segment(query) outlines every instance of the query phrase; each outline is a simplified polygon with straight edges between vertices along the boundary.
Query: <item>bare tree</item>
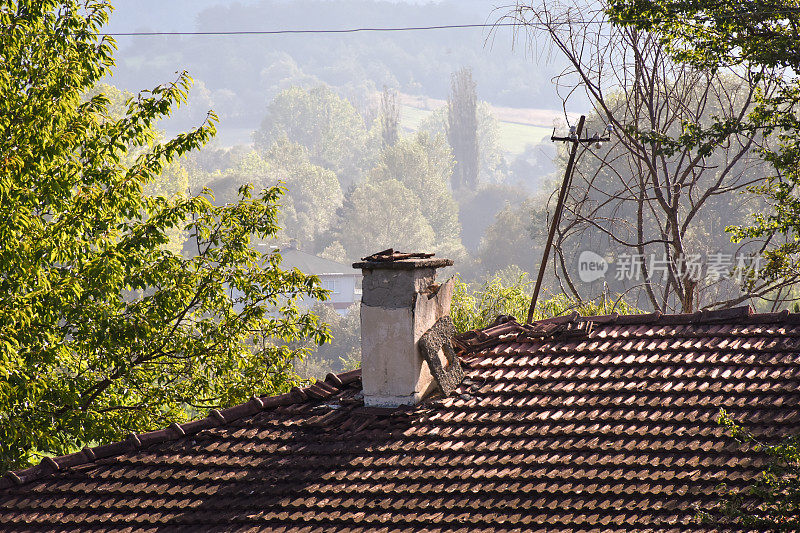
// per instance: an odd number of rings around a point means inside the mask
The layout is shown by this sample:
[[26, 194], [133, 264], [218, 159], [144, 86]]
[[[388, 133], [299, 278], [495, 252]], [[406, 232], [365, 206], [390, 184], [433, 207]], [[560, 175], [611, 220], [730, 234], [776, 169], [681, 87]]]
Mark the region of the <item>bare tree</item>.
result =
[[[656, 310], [691, 312], [698, 308], [730, 306], [758, 298], [786, 298], [779, 290], [795, 280], [764, 281], [752, 276], [752, 266], [742, 260], [765, 244], [750, 242], [736, 248], [725, 233], [726, 225], [740, 223], [759, 207], [759, 197], [741, 193], [765, 179], [766, 168], [754, 152], [764, 140], [755, 135], [722, 131], [689, 147], [677, 141], [694, 125], [709, 124], [714, 116], [734, 123], [744, 119], [758, 90], [768, 93], [774, 89], [760, 73], [738, 68], [715, 72], [702, 71], [671, 61], [655, 34], [610, 25], [604, 21], [602, 7], [548, 4], [537, 6], [518, 4], [507, 14], [533, 43], [545, 36], [553, 48], [567, 58], [568, 68], [554, 80], [564, 103], [587, 97], [593, 109], [587, 128], [601, 133], [607, 123], [613, 126], [612, 142], [600, 148], [590, 145], [583, 148], [557, 236], [554, 266], [564, 289], [580, 299], [589, 286], [574, 278], [577, 254], [590, 248], [617, 266], [617, 279], [605, 279], [618, 292], [636, 292], [635, 300]], [[619, 268], [624, 262], [627, 271], [620, 279]], [[711, 271], [711, 259], [723, 264]], [[748, 273], [737, 282], [734, 275]]]
[[448, 98], [448, 114], [446, 126], [447, 139], [452, 149], [456, 163], [454, 168], [453, 179], [453, 189], [474, 190], [477, 186], [479, 163], [477, 100], [476, 85], [473, 79], [471, 69], [463, 68], [451, 75], [451, 92]]

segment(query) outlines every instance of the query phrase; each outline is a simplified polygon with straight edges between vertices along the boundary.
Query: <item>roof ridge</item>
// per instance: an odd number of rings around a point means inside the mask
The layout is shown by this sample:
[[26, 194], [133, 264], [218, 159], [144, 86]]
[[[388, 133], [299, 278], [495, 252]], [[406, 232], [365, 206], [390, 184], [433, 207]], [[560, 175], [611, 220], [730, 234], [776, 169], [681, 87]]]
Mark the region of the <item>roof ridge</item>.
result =
[[787, 310], [768, 313], [758, 313], [749, 305], [713, 310], [705, 309], [692, 313], [684, 313], [670, 314], [657, 311], [652, 313], [634, 314], [623, 314], [614, 313], [605, 315], [587, 316], [580, 316], [575, 311], [571, 314], [532, 322], [536, 324], [579, 322], [593, 322], [600, 325], [644, 325], [653, 324], [670, 325], [703, 324], [715, 323], [730, 320], [742, 319], [749, 323], [800, 323], [800, 313], [792, 313]]
[[65, 469], [92, 463], [99, 459], [114, 457], [151, 445], [174, 440], [209, 429], [223, 426], [247, 416], [251, 416], [271, 408], [305, 402], [311, 400], [328, 399], [361, 377], [361, 370], [357, 369], [337, 374], [328, 373], [323, 381], [317, 381], [305, 388], [293, 387], [289, 392], [274, 396], [253, 396], [246, 402], [220, 410], [212, 408], [206, 417], [181, 424], [173, 423], [165, 428], [143, 433], [130, 433], [125, 440], [92, 447], [85, 447], [80, 451], [56, 457], [44, 457], [38, 465], [24, 469], [9, 471], [0, 477], [0, 490], [36, 481]]
[[777, 323], [800, 324], [800, 313], [791, 313], [787, 310], [771, 313], [755, 313], [752, 307], [748, 305], [716, 310], [706, 309], [692, 313], [674, 314], [665, 314], [658, 311], [651, 313], [621, 315], [617, 313], [593, 316], [581, 316], [575, 311], [569, 314], [536, 321], [529, 324], [517, 322], [515, 318], [503, 315], [486, 327], [457, 334], [453, 339], [464, 352], [473, 352], [491, 347], [508, 341], [508, 335], [529, 333], [533, 332], [536, 336], [542, 332], [547, 336], [547, 331], [538, 332], [536, 326], [567, 326], [575, 324], [590, 323], [601, 326], [626, 325], [645, 325], [660, 326], [683, 325], [703, 325], [731, 321], [747, 324], [773, 324]]

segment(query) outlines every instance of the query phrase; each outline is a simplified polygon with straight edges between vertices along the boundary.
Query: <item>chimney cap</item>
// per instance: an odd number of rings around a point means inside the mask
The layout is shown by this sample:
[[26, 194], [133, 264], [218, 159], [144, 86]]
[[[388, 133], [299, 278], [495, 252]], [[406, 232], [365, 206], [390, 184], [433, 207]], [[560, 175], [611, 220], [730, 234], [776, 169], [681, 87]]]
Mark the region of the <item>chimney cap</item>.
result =
[[421, 268], [437, 268], [451, 266], [455, 263], [450, 259], [434, 258], [435, 253], [427, 253], [419, 252], [409, 253], [397, 252], [390, 248], [363, 258], [361, 262], [352, 263], [353, 268], [370, 270], [375, 269], [406, 270]]

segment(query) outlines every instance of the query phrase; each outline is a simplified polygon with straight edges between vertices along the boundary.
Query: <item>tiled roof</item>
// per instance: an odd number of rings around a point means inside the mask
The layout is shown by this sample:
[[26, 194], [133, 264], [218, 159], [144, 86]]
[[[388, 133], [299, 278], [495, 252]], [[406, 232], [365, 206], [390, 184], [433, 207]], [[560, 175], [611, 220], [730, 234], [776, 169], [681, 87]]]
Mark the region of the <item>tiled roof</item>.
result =
[[759, 471], [760, 459], [731, 443], [714, 419], [723, 407], [755, 431], [775, 435], [800, 430], [800, 316], [786, 313], [751, 315], [746, 308], [713, 313], [562, 318], [526, 326], [510, 321], [456, 338], [467, 376], [451, 398], [432, 398], [414, 407], [389, 410], [362, 407], [359, 372], [333, 376], [307, 389], [272, 398], [260, 398], [189, 424], [131, 437], [127, 441], [44, 462], [38, 467], [6, 476], [0, 483], [0, 530], [153, 531], [177, 530], [274, 531], [587, 531], [708, 531], [692, 521], [694, 504], [708, 502], [720, 481], [739, 487]]

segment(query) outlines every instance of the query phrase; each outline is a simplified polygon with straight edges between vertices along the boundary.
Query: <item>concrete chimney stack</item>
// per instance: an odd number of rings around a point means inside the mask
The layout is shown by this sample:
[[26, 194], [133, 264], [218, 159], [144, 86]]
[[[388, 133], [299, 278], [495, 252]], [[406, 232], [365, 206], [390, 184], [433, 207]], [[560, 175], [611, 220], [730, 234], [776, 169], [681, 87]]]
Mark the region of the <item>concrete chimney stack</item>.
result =
[[[453, 287], [452, 279], [440, 285], [435, 283], [436, 269], [453, 265], [452, 260], [432, 258], [433, 254], [404, 254], [388, 250], [365, 258], [352, 267], [362, 269], [363, 277], [361, 309], [362, 353], [362, 382], [365, 406], [392, 407], [417, 403], [438, 386], [420, 350], [419, 340], [440, 318], [449, 316]], [[443, 366], [447, 366], [447, 360], [439, 354]]]

